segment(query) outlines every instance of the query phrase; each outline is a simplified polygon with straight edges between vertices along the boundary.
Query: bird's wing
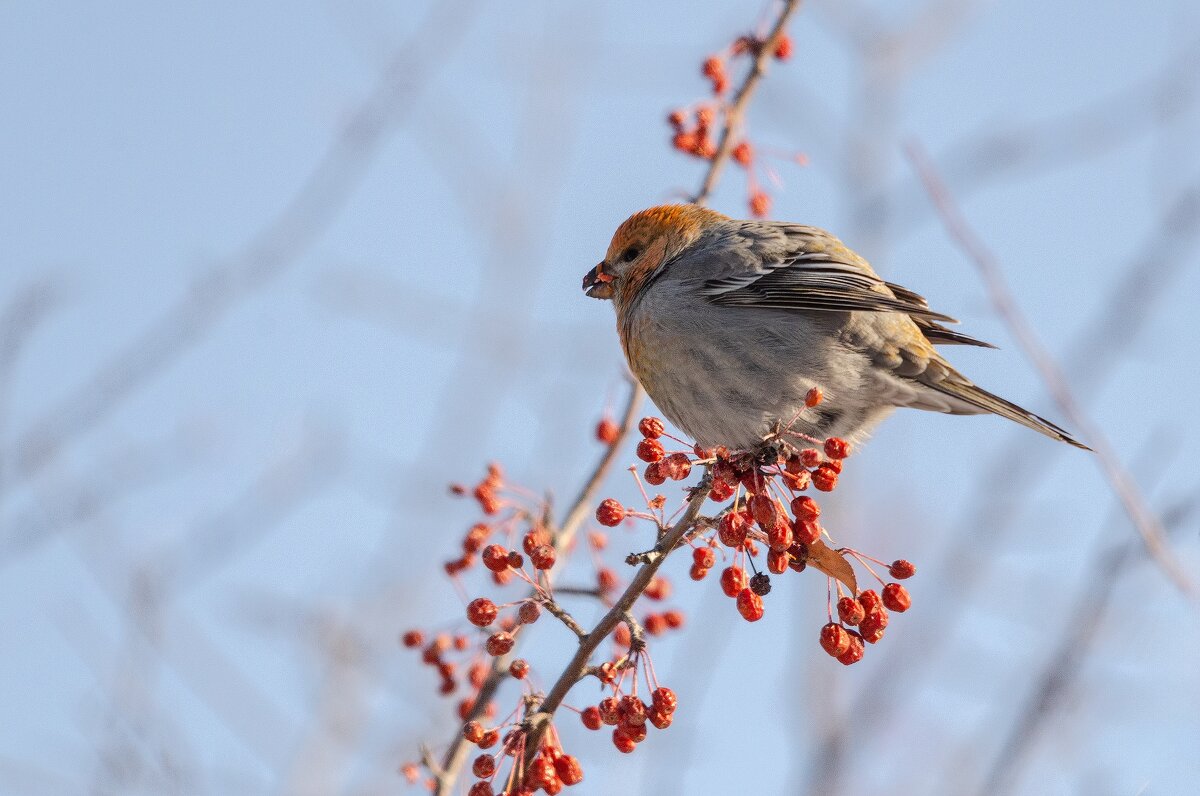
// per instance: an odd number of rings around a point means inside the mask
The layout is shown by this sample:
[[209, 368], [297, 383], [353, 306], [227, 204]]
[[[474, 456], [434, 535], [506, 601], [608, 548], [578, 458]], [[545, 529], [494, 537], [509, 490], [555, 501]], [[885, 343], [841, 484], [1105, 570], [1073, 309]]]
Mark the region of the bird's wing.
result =
[[741, 246], [746, 256], [739, 258], [738, 266], [704, 282], [699, 289], [711, 303], [719, 305], [810, 311], [836, 311], [899, 312], [917, 318], [955, 323], [954, 319], [931, 309], [922, 297], [905, 289], [897, 290], [875, 274], [867, 263], [833, 236], [817, 228], [777, 224], [778, 236], [750, 238], [750, 246]]
[[700, 292], [716, 305], [814, 311], [900, 312], [909, 315], [928, 341], [935, 344], [955, 344], [994, 348], [991, 344], [945, 327], [936, 321], [956, 323], [953, 318], [932, 310], [925, 298], [913, 291], [880, 278], [863, 259], [830, 234], [815, 227], [767, 222], [745, 222], [739, 232], [726, 238], [731, 254], [740, 255], [724, 259], [726, 267], [700, 284]]

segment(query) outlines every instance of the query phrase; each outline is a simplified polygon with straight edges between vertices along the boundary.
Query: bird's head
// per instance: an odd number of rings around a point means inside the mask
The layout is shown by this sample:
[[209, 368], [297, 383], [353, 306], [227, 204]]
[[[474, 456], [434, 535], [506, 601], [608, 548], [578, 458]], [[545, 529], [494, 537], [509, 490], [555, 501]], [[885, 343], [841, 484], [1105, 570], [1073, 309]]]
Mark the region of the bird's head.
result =
[[657, 274], [671, 261], [691, 245], [710, 225], [729, 219], [721, 214], [695, 204], [661, 205], [635, 213], [619, 226], [612, 239], [605, 258], [583, 277], [583, 289], [589, 297], [612, 300], [620, 306], [628, 303]]

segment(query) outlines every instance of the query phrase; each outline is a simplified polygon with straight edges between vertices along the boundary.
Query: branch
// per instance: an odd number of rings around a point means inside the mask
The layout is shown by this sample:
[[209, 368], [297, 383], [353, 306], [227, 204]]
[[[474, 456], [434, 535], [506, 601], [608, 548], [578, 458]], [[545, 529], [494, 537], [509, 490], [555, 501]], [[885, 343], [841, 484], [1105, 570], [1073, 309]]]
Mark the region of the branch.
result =
[[906, 148], [907, 155], [923, 184], [947, 233], [959, 246], [979, 272], [992, 305], [1040, 376], [1060, 409], [1094, 449], [1103, 474], [1140, 535], [1150, 555], [1182, 592], [1195, 596], [1194, 585], [1171, 555], [1165, 542], [1163, 529], [1131, 475], [1120, 461], [1103, 430], [1089, 418], [1072, 392], [1060, 367], [1038, 337], [1032, 325], [1020, 309], [1004, 277], [997, 259], [966, 221], [924, 150], [919, 144], [912, 142]]
[[708, 494], [708, 478], [707, 473], [688, 501], [684, 514], [666, 534], [656, 549], [663, 554], [641, 566], [630, 584], [607, 613], [581, 641], [578, 650], [536, 711], [528, 720], [529, 734], [525, 744], [526, 766], [534, 758], [553, 715], [571, 688], [587, 675], [588, 664], [592, 654], [621, 621], [629, 624], [632, 636], [637, 626], [628, 612], [648, 586], [670, 552], [692, 527]]
[[[560, 526], [554, 534], [552, 542], [557, 552], [567, 550], [583, 521], [621, 446], [634, 427], [644, 394], [639, 385], [633, 383], [616, 439], [606, 449]], [[434, 790], [435, 796], [448, 796], [454, 788], [472, 745], [458, 732], [444, 755], [441, 765], [436, 771], [431, 769], [436, 785]], [[516, 651], [494, 658], [490, 671], [475, 697], [473, 706], [465, 721], [479, 720], [483, 718], [488, 704], [507, 675], [509, 666]], [[556, 614], [546, 603], [541, 603], [582, 639], [586, 634], [573, 618], [567, 623], [565, 611]], [[556, 566], [545, 573], [545, 588], [550, 588], [561, 567]], [[536, 598], [540, 594], [535, 590], [529, 596]]]
[[766, 72], [766, 66], [772, 56], [775, 47], [782, 35], [790, 18], [800, 5], [800, 0], [785, 0], [782, 10], [772, 29], [755, 54], [751, 68], [726, 111], [724, 127], [717, 149], [699, 190], [691, 201], [696, 204], [704, 204], [712, 194], [729, 159], [734, 145], [735, 135], [740, 129], [746, 108], [759, 82]]

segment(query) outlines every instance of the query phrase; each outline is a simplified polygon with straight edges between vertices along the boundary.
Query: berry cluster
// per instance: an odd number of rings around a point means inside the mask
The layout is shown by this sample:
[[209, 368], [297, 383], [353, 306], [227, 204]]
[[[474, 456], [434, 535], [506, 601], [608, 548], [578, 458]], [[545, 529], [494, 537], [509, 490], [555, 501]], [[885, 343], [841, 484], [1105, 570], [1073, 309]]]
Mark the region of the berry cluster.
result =
[[[912, 603], [906, 589], [897, 582], [884, 583], [870, 563], [886, 566], [892, 578], [899, 581], [916, 573], [913, 565], [900, 559], [890, 566], [850, 548], [835, 548], [827, 544], [828, 533], [821, 523], [821, 505], [805, 491], [833, 492], [852, 447], [843, 439], [812, 440], [783, 427], [758, 451], [701, 450], [666, 434], [661, 420], [645, 417], [638, 426], [642, 436], [636, 454], [647, 463], [641, 475], [648, 484], [661, 484], [667, 478], [680, 481], [698, 464], [710, 467], [709, 498], [717, 502], [733, 501], [687, 540], [692, 547], [691, 579], [701, 581], [721, 562], [719, 581], [723, 593], [734, 600], [740, 616], [753, 623], [764, 616], [764, 598], [772, 589], [771, 575], [805, 571], [809, 566], [827, 575], [830, 593], [829, 620], [820, 633], [821, 646], [846, 665], [863, 658], [864, 643], [878, 643], [887, 625], [889, 612], [903, 612]], [[602, 525], [615, 526], [630, 517], [662, 521], [654, 514], [633, 510], [610, 498], [601, 502], [595, 516]], [[883, 593], [859, 588], [855, 565], [865, 569], [879, 581]], [[806, 395], [806, 410], [816, 406], [824, 399], [819, 388]], [[837, 592], [839, 622], [833, 622], [832, 602]], [[663, 440], [679, 442], [680, 450], [669, 450]], [[806, 440], [811, 446], [799, 448], [791, 440]], [[850, 611], [851, 602], [862, 610]]]
[[[474, 758], [471, 769], [477, 779], [468, 790], [468, 796], [494, 796], [498, 782], [503, 781], [501, 796], [530, 796], [539, 789], [548, 794], [557, 794], [566, 786], [576, 785], [584, 779], [583, 769], [577, 758], [564, 752], [557, 732], [552, 724], [543, 736], [536, 753], [530, 754], [528, 748], [529, 733], [525, 722], [529, 702], [520, 711], [515, 712], [512, 727], [501, 737], [503, 726], [487, 729], [478, 721], [468, 721], [462, 729], [463, 740], [479, 748], [483, 753]], [[507, 763], [507, 774], [503, 773]], [[487, 751], [497, 747], [495, 752]]]
[[[738, 37], [724, 52], [709, 56], [702, 62], [701, 73], [709, 81], [713, 101], [701, 103], [692, 110], [676, 109], [667, 116], [673, 132], [672, 145], [678, 151], [705, 160], [712, 160], [719, 150], [714, 134], [714, 125], [719, 114], [728, 116], [730, 109], [728, 94], [731, 83], [727, 69], [728, 60], [742, 58], [755, 59], [760, 56], [766, 43], [763, 38], [747, 35]], [[765, 217], [770, 213], [771, 197], [759, 185], [755, 172], [756, 153], [749, 141], [743, 140], [734, 145], [730, 153], [733, 160], [747, 170], [748, 206], [754, 217]], [[776, 42], [770, 55], [781, 61], [791, 57], [793, 46], [790, 38], [785, 33]], [[802, 154], [789, 158], [802, 165], [807, 162]]]

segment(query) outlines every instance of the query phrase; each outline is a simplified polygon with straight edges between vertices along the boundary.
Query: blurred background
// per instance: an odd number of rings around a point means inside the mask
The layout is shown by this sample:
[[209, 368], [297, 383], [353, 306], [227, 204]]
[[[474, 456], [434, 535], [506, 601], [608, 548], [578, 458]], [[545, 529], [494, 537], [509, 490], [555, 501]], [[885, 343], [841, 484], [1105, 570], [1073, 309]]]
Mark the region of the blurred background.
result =
[[[477, 515], [445, 490], [499, 460], [514, 481], [567, 502], [601, 452], [592, 428], [625, 397], [624, 368], [608, 306], [581, 296], [579, 282], [628, 213], [696, 190], [704, 164], [671, 150], [665, 114], [707, 95], [699, 64], [774, 12], [756, 3], [263, 2], [54, 4], [15, 0], [0, 4], [0, 674], [0, 792], [7, 794], [385, 794], [407, 789], [396, 769], [425, 741], [440, 750], [459, 724], [433, 673], [396, 639], [408, 627], [462, 627], [461, 598], [440, 571]], [[824, 515], [839, 539], [882, 557], [914, 560], [913, 606], [858, 666], [838, 666], [815, 643], [826, 605], [822, 577], [781, 578], [758, 625], [742, 622], [715, 582], [689, 582], [684, 559], [666, 566], [690, 626], [652, 644], [657, 673], [681, 698], [675, 724], [627, 757], [564, 716], [564, 744], [584, 762], [583, 793], [880, 793], [1183, 794], [1200, 778], [1200, 638], [1197, 607], [1150, 561], [1094, 458], [1000, 420], [899, 412], [854, 459]], [[925, 146], [1083, 404], [1164, 524], [1176, 563], [1200, 582], [1195, 302], [1200, 282], [1200, 7], [1186, 0], [1139, 3], [811, 0], [791, 25], [795, 55], [772, 69], [749, 113], [749, 137], [778, 156], [757, 178], [774, 197], [773, 217], [822, 225], [1001, 351], [950, 350], [950, 359], [988, 388], [1069, 425], [991, 304], [972, 265], [949, 240], [903, 151], [907, 141]], [[569, 653], [569, 635], [545, 622], [526, 653], [544, 683]], [[746, 173], [730, 167], [711, 204], [746, 215]], [[613, 559], [648, 546], [644, 531], [614, 538]], [[606, 493], [632, 501], [635, 487], [619, 470]], [[586, 682], [568, 702], [596, 701]]]

